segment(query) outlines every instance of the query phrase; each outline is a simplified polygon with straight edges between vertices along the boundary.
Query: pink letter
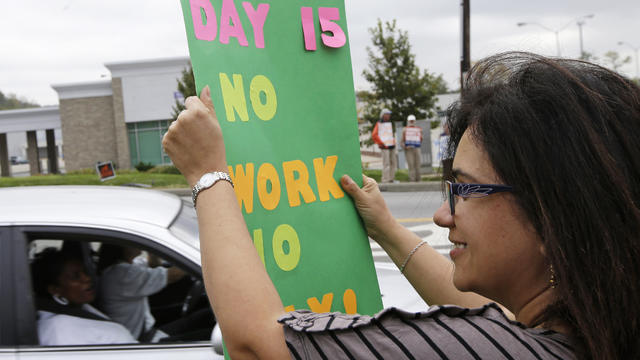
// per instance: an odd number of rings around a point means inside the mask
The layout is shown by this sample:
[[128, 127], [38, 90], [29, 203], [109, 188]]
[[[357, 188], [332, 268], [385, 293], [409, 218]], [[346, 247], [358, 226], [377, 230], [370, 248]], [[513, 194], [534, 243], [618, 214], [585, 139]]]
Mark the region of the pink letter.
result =
[[313, 18], [313, 9], [310, 7], [301, 7], [301, 19], [304, 37], [305, 47], [306, 50], [315, 51], [316, 47], [315, 30]]
[[270, 5], [262, 3], [258, 5], [257, 11], [253, 9], [251, 3], [247, 2], [243, 2], [243, 6], [248, 17], [253, 27], [254, 35], [254, 41], [256, 48], [264, 48], [264, 34], [263, 29], [264, 25], [269, 9]]
[[[217, 22], [215, 12], [213, 7], [209, 0], [190, 0], [191, 13], [194, 27], [194, 32], [197, 39], [209, 41], [215, 40], [217, 33]], [[201, 8], [205, 14], [205, 19], [202, 18]], [[205, 20], [207, 24], [204, 24]]]
[[248, 46], [248, 42], [241, 23], [233, 0], [223, 0], [220, 21], [220, 43], [229, 44], [229, 37], [236, 37], [241, 46]]
[[339, 9], [337, 8], [326, 8], [320, 7], [318, 10], [321, 29], [324, 32], [332, 32], [332, 37], [321, 33], [321, 38], [326, 46], [334, 48], [339, 48], [345, 45], [346, 41], [346, 37], [345, 34], [339, 25], [331, 20], [340, 20]]

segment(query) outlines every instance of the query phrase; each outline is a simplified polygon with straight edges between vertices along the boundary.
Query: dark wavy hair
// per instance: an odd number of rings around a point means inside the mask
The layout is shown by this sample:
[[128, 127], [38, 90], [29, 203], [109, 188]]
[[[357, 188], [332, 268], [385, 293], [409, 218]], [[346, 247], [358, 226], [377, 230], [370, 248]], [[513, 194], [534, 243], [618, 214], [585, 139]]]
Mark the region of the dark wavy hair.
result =
[[577, 357], [587, 359], [619, 359], [640, 358], [640, 248], [640, 91], [638, 85], [614, 72], [594, 64], [576, 60], [554, 59], [527, 53], [511, 52], [492, 56], [475, 65], [468, 75], [464, 93], [459, 102], [450, 108], [447, 122], [450, 130], [450, 141], [447, 152], [451, 158], [464, 132], [468, 129], [473, 140], [486, 151], [496, 173], [503, 182], [514, 187], [513, 196], [544, 243], [546, 258], [555, 271], [557, 302], [549, 306], [543, 315], [545, 321], [559, 321], [570, 326]]
[[52, 247], [49, 247], [37, 254], [31, 266], [32, 283], [33, 285], [34, 291], [38, 297], [46, 297], [50, 296], [48, 289], [49, 285], [59, 285], [59, 279], [66, 264], [72, 262], [77, 262], [82, 263], [79, 257], [69, 251], [62, 251]]

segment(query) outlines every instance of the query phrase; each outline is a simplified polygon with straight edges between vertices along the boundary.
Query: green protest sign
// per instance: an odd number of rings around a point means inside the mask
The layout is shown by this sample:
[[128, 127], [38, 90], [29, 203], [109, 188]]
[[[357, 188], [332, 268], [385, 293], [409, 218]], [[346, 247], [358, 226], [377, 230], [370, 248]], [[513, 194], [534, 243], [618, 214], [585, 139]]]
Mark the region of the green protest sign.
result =
[[371, 253], [366, 234], [349, 197], [341, 189], [338, 178], [346, 173], [361, 184], [361, 166], [351, 65], [343, 0], [253, 0], [249, 1], [219, 0], [181, 0], [197, 90], [210, 85], [214, 105], [224, 134], [229, 170], [249, 231], [287, 310], [307, 308], [317, 312], [335, 311], [370, 314], [380, 311], [382, 305]]

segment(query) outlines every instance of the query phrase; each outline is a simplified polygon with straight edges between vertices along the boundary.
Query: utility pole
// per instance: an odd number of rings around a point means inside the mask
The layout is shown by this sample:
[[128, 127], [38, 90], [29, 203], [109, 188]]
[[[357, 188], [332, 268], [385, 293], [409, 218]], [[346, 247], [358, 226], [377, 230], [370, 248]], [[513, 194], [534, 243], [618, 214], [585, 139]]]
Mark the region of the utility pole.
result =
[[461, 94], [464, 90], [464, 80], [467, 74], [470, 69], [470, 0], [461, 0], [461, 54], [460, 69], [461, 73], [460, 84]]
[[585, 60], [585, 55], [583, 45], [583, 31], [582, 26], [585, 25], [585, 19], [594, 17], [594, 14], [591, 14], [583, 16], [577, 18], [577, 25], [579, 28], [580, 51], [580, 58], [581, 60]]

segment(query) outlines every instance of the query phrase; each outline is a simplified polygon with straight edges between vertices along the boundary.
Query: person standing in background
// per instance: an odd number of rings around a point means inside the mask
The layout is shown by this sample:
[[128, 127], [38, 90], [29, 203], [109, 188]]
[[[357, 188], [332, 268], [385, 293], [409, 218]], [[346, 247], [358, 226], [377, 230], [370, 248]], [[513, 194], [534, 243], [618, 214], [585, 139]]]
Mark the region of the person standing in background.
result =
[[402, 138], [402, 146], [405, 152], [405, 156], [408, 166], [409, 180], [413, 182], [420, 182], [420, 149], [422, 141], [422, 129], [416, 125], [416, 117], [413, 115], [409, 115], [407, 119], [407, 126], [403, 129]]
[[395, 175], [397, 168], [397, 158], [395, 146], [395, 138], [391, 121], [391, 111], [385, 108], [380, 112], [380, 120], [376, 123], [372, 133], [372, 138], [381, 150], [382, 156], [383, 168], [381, 182], [384, 183], [390, 183], [394, 181]]

